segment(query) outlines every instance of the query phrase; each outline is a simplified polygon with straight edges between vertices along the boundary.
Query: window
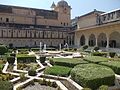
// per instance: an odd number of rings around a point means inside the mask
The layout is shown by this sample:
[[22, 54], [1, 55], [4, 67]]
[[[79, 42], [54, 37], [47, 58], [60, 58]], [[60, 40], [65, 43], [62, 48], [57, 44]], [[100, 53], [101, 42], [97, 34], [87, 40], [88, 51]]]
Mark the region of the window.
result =
[[0, 21], [2, 21], [2, 18], [0, 18]]
[[9, 22], [9, 18], [6, 18], [6, 22]]
[[65, 22], [64, 25], [65, 27]]

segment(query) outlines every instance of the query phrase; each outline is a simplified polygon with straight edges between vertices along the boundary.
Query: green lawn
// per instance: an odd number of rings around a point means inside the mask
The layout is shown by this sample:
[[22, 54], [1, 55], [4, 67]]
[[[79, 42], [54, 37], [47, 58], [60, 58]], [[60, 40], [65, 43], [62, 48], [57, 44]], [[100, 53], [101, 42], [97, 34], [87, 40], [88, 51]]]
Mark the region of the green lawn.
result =
[[59, 66], [55, 65], [56, 66], [46, 68], [44, 73], [46, 74], [53, 75], [66, 77], [69, 76], [70, 72], [72, 68], [63, 66]]
[[85, 64], [89, 62], [83, 60], [80, 58], [52, 58], [51, 61], [52, 59], [56, 66], [57, 65], [64, 66], [73, 67], [77, 65], [78, 64]]

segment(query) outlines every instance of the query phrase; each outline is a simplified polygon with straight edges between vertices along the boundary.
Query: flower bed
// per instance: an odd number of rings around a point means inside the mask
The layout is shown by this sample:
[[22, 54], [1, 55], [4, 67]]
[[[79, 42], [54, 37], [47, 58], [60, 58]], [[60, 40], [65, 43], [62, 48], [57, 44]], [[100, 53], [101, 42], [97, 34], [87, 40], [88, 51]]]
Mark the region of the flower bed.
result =
[[44, 79], [34, 80], [33, 80], [25, 84], [18, 88], [18, 89], [23, 90], [21, 89], [26, 90], [61, 90], [60, 87], [55, 83], [57, 82], [52, 81], [52, 82], [49, 80], [47, 80], [43, 78]]
[[74, 67], [71, 71], [71, 76], [74, 81], [76, 81], [76, 82], [84, 87], [87, 87], [93, 89], [91, 90], [96, 90], [99, 86], [104, 85], [113, 85], [114, 83], [115, 77], [115, 73], [108, 67], [95, 64], [80, 64], [82, 65], [78, 65]]
[[83, 60], [79, 58], [52, 58], [51, 60], [50, 58], [50, 63], [53, 64], [62, 66], [73, 67], [77, 65], [78, 64], [87, 64], [88, 62]]
[[107, 62], [108, 60], [108, 58], [97, 56], [88, 56], [84, 58], [84, 60], [90, 62], [90, 63], [94, 63]]
[[27, 71], [31, 69], [32, 68], [36, 69], [35, 70], [39, 68], [40, 68], [39, 64], [35, 63], [18, 63], [18, 67], [17, 65], [18, 70], [26, 70]]
[[64, 77], [69, 76], [71, 69], [71, 68], [63, 66], [59, 66], [55, 65], [56, 66], [46, 68], [44, 73], [46, 74], [59, 76], [63, 76]]
[[110, 61], [108, 62], [102, 62], [99, 64], [104, 65], [110, 67], [116, 74], [120, 74], [120, 62], [118, 61]]

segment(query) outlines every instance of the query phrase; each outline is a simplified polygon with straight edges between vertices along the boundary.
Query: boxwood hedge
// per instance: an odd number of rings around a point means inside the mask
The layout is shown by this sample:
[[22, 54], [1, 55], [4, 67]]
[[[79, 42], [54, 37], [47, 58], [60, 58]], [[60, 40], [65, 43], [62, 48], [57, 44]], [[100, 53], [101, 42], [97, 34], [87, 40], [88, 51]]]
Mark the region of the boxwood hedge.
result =
[[71, 71], [71, 78], [79, 84], [83, 86], [83, 87], [87, 87], [93, 89], [91, 90], [95, 90], [100, 86], [104, 84], [105, 85], [113, 85], [114, 83], [115, 78], [115, 74], [112, 69], [111, 69], [108, 67], [100, 65], [94, 64], [82, 64], [75, 66]]
[[56, 65], [65, 66], [69, 67], [73, 67], [77, 65], [78, 64], [87, 64], [88, 62], [83, 60], [79, 58], [52, 58], [51, 60], [50, 58], [50, 63], [53, 64], [54, 63]]
[[109, 59], [105, 57], [95, 56], [88, 56], [84, 58], [84, 60], [89, 62], [92, 63], [96, 63], [96, 64], [100, 62], [107, 62], [108, 60]]
[[36, 60], [36, 57], [33, 55], [22, 54], [18, 54], [17, 57], [18, 64], [20, 62], [24, 63], [33, 62], [37, 61]]
[[110, 61], [108, 62], [102, 62], [99, 64], [104, 65], [110, 67], [116, 74], [120, 74], [120, 62], [118, 61]]
[[44, 73], [46, 74], [59, 76], [63, 76], [64, 77], [69, 76], [70, 72], [72, 68], [67, 67], [63, 66], [59, 66], [55, 65], [56, 66], [46, 68]]

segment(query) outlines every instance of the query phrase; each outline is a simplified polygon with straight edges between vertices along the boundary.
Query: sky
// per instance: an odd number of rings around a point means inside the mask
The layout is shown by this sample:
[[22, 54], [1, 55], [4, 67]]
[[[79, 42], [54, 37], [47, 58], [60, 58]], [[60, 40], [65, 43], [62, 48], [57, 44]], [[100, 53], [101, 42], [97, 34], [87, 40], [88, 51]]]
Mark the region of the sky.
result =
[[[107, 12], [112, 10], [120, 8], [120, 0], [66, 0], [71, 7], [72, 8], [71, 13], [72, 14], [71, 17], [72, 18], [83, 15], [92, 11], [95, 9], [101, 11]], [[51, 10], [51, 8], [50, 7], [53, 2], [54, 1], [56, 5], [58, 1], [59, 2], [61, 0], [0, 0], [0, 4], [9, 5], [19, 6], [26, 7], [36, 8], [43, 9]]]

